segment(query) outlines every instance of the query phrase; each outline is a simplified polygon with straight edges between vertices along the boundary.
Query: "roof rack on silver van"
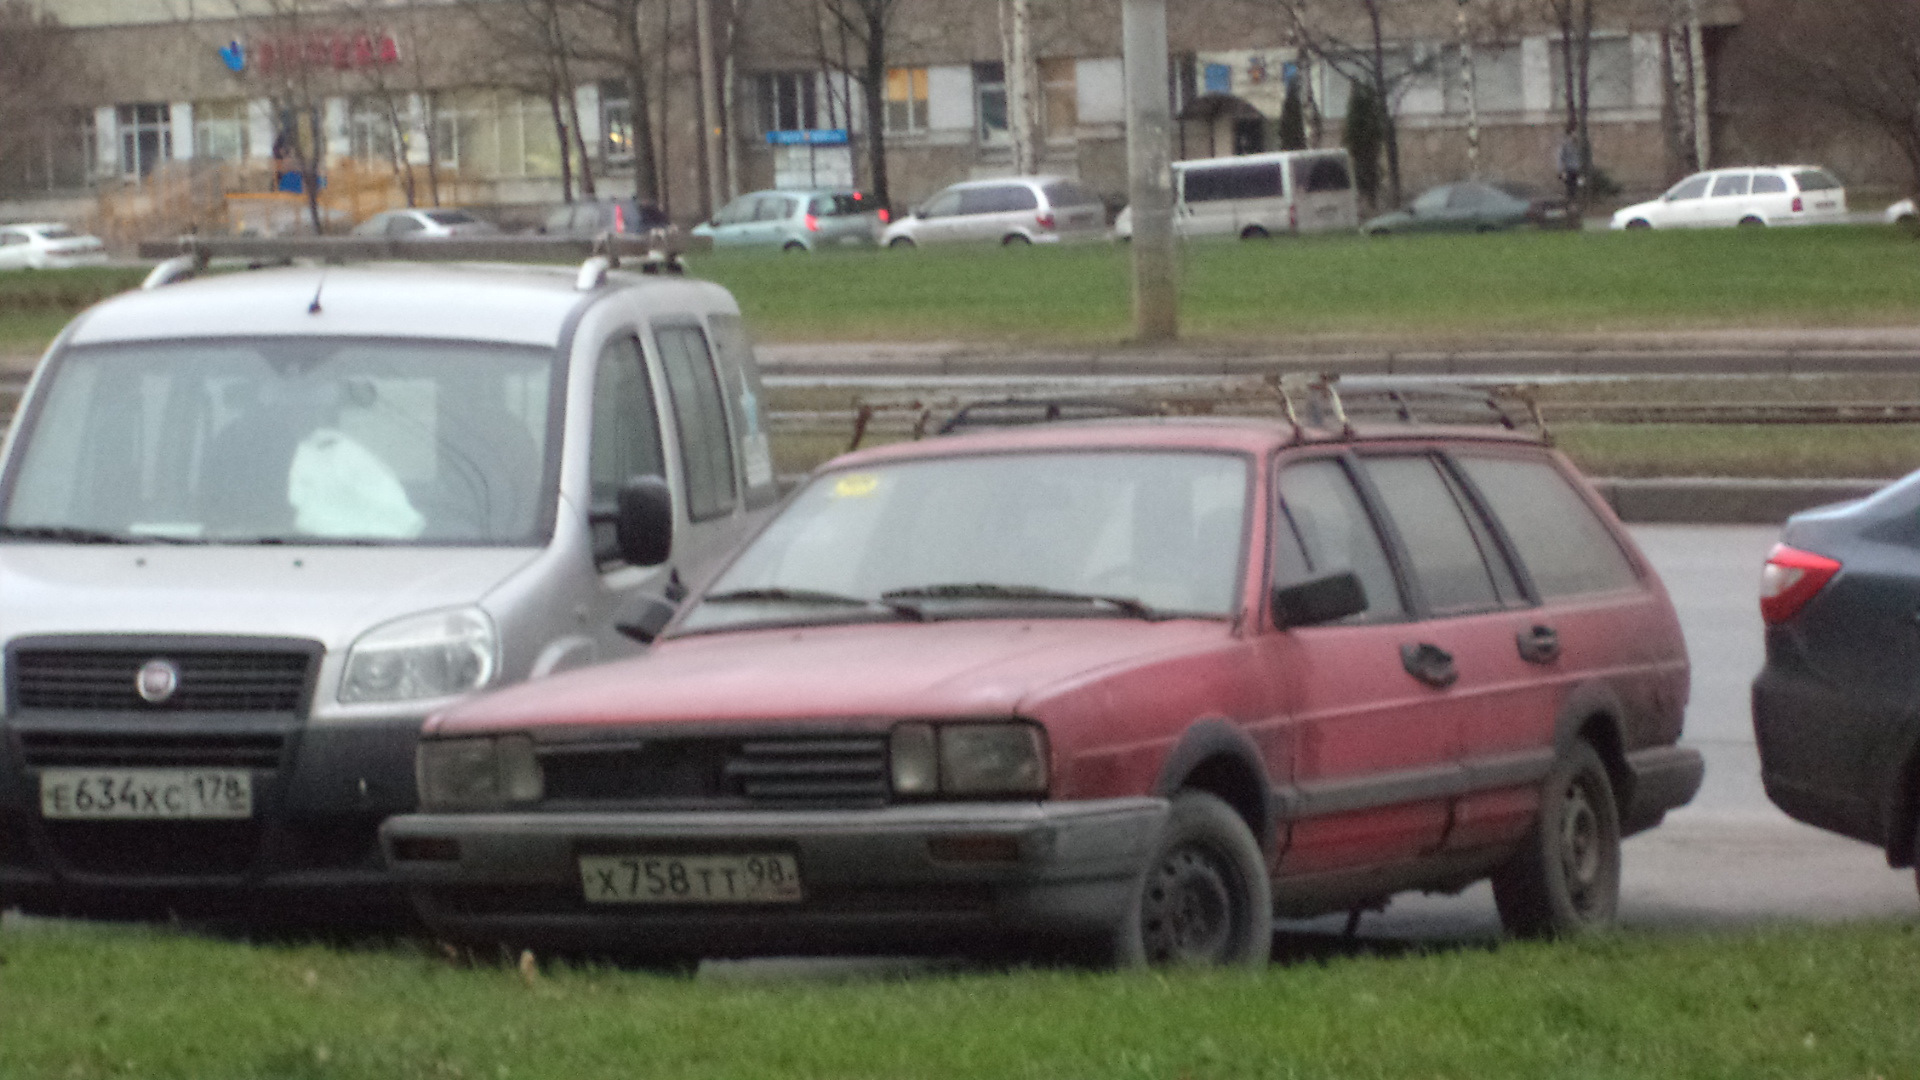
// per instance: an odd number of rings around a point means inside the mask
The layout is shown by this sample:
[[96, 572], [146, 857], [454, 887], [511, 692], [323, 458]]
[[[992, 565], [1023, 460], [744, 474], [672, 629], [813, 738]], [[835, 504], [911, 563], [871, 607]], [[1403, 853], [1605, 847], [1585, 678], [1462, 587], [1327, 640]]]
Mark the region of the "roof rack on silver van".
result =
[[581, 260], [576, 286], [586, 292], [604, 285], [607, 273], [630, 259], [645, 274], [683, 274], [682, 248], [671, 235], [659, 230], [645, 234], [604, 233], [597, 237], [515, 236], [416, 237], [346, 236], [253, 237], [189, 235], [174, 241], [152, 241], [139, 244], [140, 257], [165, 260], [148, 275], [142, 287], [151, 290], [196, 276], [214, 259], [245, 261], [251, 267], [311, 260], [332, 263], [392, 260], [422, 262], [560, 263]]

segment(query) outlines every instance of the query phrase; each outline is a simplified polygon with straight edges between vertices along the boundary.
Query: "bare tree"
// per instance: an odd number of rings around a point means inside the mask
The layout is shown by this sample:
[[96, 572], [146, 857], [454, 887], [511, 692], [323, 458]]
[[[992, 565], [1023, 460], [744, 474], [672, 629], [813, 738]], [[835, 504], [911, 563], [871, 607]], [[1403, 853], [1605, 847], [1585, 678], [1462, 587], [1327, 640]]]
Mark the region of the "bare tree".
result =
[[591, 154], [585, 142], [577, 104], [578, 72], [583, 64], [591, 34], [586, 25], [595, 9], [574, 0], [468, 0], [464, 9], [493, 45], [487, 57], [490, 82], [545, 100], [559, 153], [562, 200], [572, 202], [577, 177], [580, 194], [590, 198], [597, 194]]
[[891, 205], [885, 138], [885, 98], [890, 40], [902, 0], [813, 0], [816, 14], [817, 56], [827, 70], [842, 76], [860, 91], [869, 185], [878, 206]]
[[1595, 0], [1542, 0], [1543, 13], [1557, 32], [1563, 58], [1561, 81], [1565, 102], [1565, 127], [1575, 140], [1579, 155], [1579, 176], [1588, 178], [1594, 174], [1589, 124], [1592, 79], [1591, 72], [1593, 33], [1595, 22]]
[[1911, 189], [1920, 190], [1920, 0], [1748, 0], [1741, 33], [1752, 35], [1758, 47], [1755, 69], [1769, 72], [1765, 84], [1753, 87], [1756, 94], [1786, 95], [1823, 102], [1838, 112], [1883, 134], [1896, 146], [1909, 164]]
[[1397, 205], [1403, 200], [1398, 137], [1398, 111], [1405, 94], [1418, 80], [1432, 76], [1440, 67], [1441, 55], [1437, 50], [1389, 45], [1409, 10], [1431, 7], [1422, 0], [1276, 0], [1301, 48], [1350, 82], [1367, 84], [1380, 107], [1390, 203]]
[[[81, 65], [67, 32], [51, 15], [42, 14], [25, 0], [5, 0], [0, 3], [0, 162], [20, 163], [44, 157], [51, 140], [58, 137], [70, 111], [65, 89], [85, 81], [75, 77]], [[13, 180], [14, 176], [0, 176], [0, 183]]]
[[573, 0], [582, 12], [582, 34], [575, 55], [581, 60], [606, 66], [621, 72], [628, 94], [636, 198], [661, 204], [662, 187], [659, 173], [656, 135], [652, 122], [654, 49], [643, 26], [643, 18], [651, 5], [647, 0]]
[[235, 1], [234, 8], [246, 28], [252, 54], [248, 62], [258, 77], [275, 116], [276, 133], [272, 152], [276, 173], [297, 172], [312, 228], [316, 234], [326, 231], [319, 199], [320, 178], [327, 151], [323, 112], [330, 87], [331, 52], [320, 45], [315, 23], [325, 10], [318, 0], [265, 0], [256, 6]]

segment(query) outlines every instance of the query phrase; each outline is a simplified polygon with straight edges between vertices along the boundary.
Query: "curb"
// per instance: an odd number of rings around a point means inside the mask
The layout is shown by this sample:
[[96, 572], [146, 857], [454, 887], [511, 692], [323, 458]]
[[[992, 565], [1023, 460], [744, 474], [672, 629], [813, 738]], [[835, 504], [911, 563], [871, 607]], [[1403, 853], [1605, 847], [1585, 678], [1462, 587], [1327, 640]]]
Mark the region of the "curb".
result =
[[1793, 514], [1819, 506], [1865, 498], [1886, 485], [1887, 481], [1863, 480], [1802, 480], [1711, 478], [1656, 478], [1648, 479], [1595, 479], [1594, 486], [1623, 522], [1635, 524], [1780, 524]]

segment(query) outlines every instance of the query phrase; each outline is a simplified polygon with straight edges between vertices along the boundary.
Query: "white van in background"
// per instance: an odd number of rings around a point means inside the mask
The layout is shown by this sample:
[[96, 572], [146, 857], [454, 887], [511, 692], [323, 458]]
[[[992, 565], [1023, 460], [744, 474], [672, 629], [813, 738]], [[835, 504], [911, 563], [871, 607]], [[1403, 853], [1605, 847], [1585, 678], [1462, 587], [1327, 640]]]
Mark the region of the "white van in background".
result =
[[[1176, 234], [1182, 237], [1221, 236], [1260, 239], [1275, 235], [1357, 229], [1360, 219], [1349, 154], [1342, 149], [1276, 152], [1173, 163]], [[1115, 235], [1123, 240], [1132, 238], [1130, 206], [1116, 220]]]

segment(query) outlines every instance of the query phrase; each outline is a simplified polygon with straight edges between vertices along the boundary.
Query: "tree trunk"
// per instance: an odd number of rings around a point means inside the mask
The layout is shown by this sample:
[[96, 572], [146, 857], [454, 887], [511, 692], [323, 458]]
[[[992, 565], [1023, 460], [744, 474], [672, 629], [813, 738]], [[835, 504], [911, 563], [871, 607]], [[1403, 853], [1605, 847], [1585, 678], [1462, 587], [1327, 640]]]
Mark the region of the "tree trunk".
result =
[[629, 100], [630, 139], [635, 171], [635, 198], [645, 202], [659, 204], [656, 180], [646, 61], [639, 23], [640, 6], [635, 2], [623, 8], [620, 18], [622, 35], [627, 48], [627, 77]]
[[865, 98], [865, 119], [872, 192], [877, 205], [884, 208], [891, 208], [891, 201], [884, 132], [885, 108], [884, 94], [886, 82], [886, 29], [884, 14], [870, 8], [866, 19], [865, 61], [861, 83]]
[[563, 202], [570, 204], [573, 200], [572, 169], [572, 140], [561, 102], [561, 91], [556, 81], [549, 81], [548, 96], [552, 121], [556, 133], [559, 152], [560, 176]]

